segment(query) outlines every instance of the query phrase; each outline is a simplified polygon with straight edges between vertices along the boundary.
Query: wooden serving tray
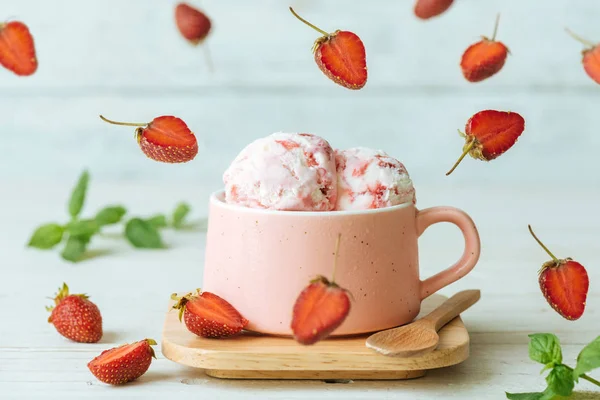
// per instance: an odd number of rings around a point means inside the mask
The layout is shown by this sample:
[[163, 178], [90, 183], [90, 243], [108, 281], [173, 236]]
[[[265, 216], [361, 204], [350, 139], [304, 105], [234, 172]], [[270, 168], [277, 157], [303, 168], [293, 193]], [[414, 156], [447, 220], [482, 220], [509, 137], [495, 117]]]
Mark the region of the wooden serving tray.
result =
[[[460, 317], [456, 318], [439, 331], [440, 343], [436, 350], [423, 356], [412, 358], [399, 358], [384, 356], [366, 347], [365, 340], [370, 335], [327, 339], [311, 346], [300, 345], [291, 338], [269, 336], [248, 332], [235, 337], [224, 339], [206, 339], [197, 336], [188, 331], [183, 323], [179, 322], [177, 311], [167, 312], [162, 341], [162, 353], [166, 358], [184, 365], [204, 369], [207, 375], [219, 378], [258, 379], [354, 379], [376, 380], [407, 379], [422, 377], [427, 370], [455, 365], [467, 359], [469, 355], [469, 334]], [[433, 295], [422, 303], [421, 315], [425, 315], [447, 298], [440, 295]]]

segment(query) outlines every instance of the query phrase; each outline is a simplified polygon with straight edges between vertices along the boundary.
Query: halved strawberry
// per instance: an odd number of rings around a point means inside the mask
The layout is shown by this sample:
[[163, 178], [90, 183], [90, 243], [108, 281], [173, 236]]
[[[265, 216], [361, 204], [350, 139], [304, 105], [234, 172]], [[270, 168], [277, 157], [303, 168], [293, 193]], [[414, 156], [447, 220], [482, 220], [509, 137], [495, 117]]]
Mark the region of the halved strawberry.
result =
[[428, 19], [439, 15], [446, 11], [452, 4], [454, 0], [417, 0], [414, 7], [414, 13], [418, 18], [423, 19]]
[[514, 145], [519, 137], [525, 129], [525, 122], [522, 116], [514, 112], [510, 112], [490, 110], [484, 110], [473, 115], [466, 124], [465, 133], [459, 132], [466, 140], [462, 155], [446, 175], [451, 174], [468, 153], [473, 158], [489, 161], [496, 158], [505, 152]]
[[29, 76], [36, 72], [38, 64], [33, 38], [28, 28], [24, 23], [17, 21], [13, 21], [6, 23], [0, 23], [0, 64], [11, 71], [20, 76]]
[[495, 26], [493, 35], [491, 39], [483, 36], [481, 41], [470, 46], [463, 54], [460, 65], [464, 77], [470, 82], [479, 82], [492, 76], [501, 70], [505, 63], [509, 50], [504, 44], [495, 40], [499, 22], [499, 15], [498, 15]]
[[585, 71], [589, 77], [597, 83], [600, 84], [600, 44], [589, 41], [577, 35], [568, 29], [566, 30], [571, 36], [585, 45], [586, 47], [582, 52], [583, 56], [582, 61]]
[[153, 357], [156, 358], [154, 350], [151, 346], [158, 344], [152, 339], [145, 339], [131, 344], [127, 344], [104, 351], [98, 356], [88, 363], [87, 365], [92, 374], [102, 382], [113, 385], [120, 385], [135, 380], [144, 374], [148, 369], [151, 363]]
[[135, 135], [141, 149], [146, 156], [156, 161], [168, 163], [180, 163], [187, 162], [195, 158], [198, 152], [198, 146], [196, 137], [182, 120], [176, 117], [170, 116], [163, 116], [155, 118], [151, 123], [134, 123], [118, 122], [110, 120], [100, 115], [101, 119], [111, 124], [137, 127]]
[[170, 297], [178, 302], [172, 307], [179, 310], [179, 316], [180, 322], [183, 317], [187, 329], [196, 335], [207, 338], [222, 338], [238, 334], [246, 327], [249, 321], [244, 318], [232, 305], [222, 298], [210, 292], [201, 292], [198, 288], [196, 294], [189, 293], [181, 297], [174, 294]]
[[290, 6], [290, 10], [295, 17], [323, 35], [315, 41], [313, 48], [316, 63], [326, 76], [338, 84], [349, 89], [358, 90], [365, 86], [367, 79], [366, 52], [364, 45], [359, 37], [355, 34], [351, 32], [338, 30], [332, 33], [328, 33], [305, 20], [301, 17]]
[[350, 303], [349, 292], [334, 282], [334, 278], [337, 265], [337, 258], [339, 253], [340, 235], [338, 235], [335, 250], [333, 276], [331, 282], [323, 276], [318, 276], [302, 291], [297, 299], [293, 308], [291, 327], [295, 340], [304, 345], [311, 345], [327, 337], [344, 322], [350, 310]]
[[528, 227], [531, 234], [538, 243], [550, 256], [552, 260], [544, 263], [539, 274], [539, 285], [544, 296], [552, 308], [565, 318], [569, 320], [578, 320], [584, 313], [589, 285], [589, 280], [587, 272], [584, 266], [570, 258], [562, 259], [556, 258], [542, 242], [537, 238], [530, 225]]
[[186, 3], [179, 3], [175, 9], [175, 19], [177, 27], [184, 38], [194, 45], [201, 43], [208, 35], [211, 29], [211, 20], [202, 12]]

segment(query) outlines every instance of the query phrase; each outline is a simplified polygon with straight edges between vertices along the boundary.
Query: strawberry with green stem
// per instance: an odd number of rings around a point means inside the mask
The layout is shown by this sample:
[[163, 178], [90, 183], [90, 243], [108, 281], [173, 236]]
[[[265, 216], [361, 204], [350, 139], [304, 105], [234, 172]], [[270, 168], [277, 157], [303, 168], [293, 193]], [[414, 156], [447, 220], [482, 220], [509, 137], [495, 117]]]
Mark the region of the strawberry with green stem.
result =
[[147, 371], [151, 364], [152, 358], [156, 358], [155, 352], [151, 346], [156, 345], [156, 341], [152, 339], [145, 339], [131, 344], [127, 344], [114, 348], [105, 351], [88, 363], [88, 368], [93, 375], [102, 382], [113, 385], [120, 385], [135, 380], [141, 376]]
[[600, 43], [594, 43], [579, 36], [574, 33], [570, 30], [566, 29], [567, 33], [576, 40], [580, 42], [587, 47], [582, 51], [582, 61], [584, 69], [588, 76], [597, 83], [600, 84]]

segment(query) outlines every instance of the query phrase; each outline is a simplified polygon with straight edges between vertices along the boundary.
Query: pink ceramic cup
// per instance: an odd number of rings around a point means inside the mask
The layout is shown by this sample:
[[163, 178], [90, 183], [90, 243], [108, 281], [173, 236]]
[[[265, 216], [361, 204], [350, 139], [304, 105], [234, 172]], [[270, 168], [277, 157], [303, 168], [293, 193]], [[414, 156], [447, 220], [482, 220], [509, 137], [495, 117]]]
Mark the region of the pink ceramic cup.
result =
[[[449, 207], [435, 207], [418, 211], [412, 203], [374, 210], [321, 212], [279, 211], [246, 208], [225, 203], [223, 191], [211, 195], [203, 288], [226, 299], [249, 321], [248, 330], [277, 335], [291, 335], [292, 308], [300, 292], [317, 275], [331, 277], [334, 261], [334, 251], [337, 235], [342, 234], [335, 282], [352, 293], [351, 310], [345, 321], [333, 334], [344, 335], [371, 332], [406, 324], [417, 316], [423, 299], [464, 276], [473, 269], [479, 257], [480, 247], [478, 232], [471, 218], [465, 212]], [[419, 276], [418, 251], [417, 239], [428, 226], [439, 222], [450, 222], [461, 228], [465, 241], [465, 249], [461, 259], [454, 265], [422, 281]]]

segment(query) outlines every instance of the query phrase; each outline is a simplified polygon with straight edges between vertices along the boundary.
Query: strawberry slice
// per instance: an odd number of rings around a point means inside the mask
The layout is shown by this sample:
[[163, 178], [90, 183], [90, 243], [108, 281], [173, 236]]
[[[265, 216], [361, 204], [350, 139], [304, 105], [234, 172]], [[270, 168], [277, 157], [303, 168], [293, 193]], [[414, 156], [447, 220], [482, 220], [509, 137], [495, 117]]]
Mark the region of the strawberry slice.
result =
[[504, 44], [495, 40], [499, 22], [499, 15], [498, 15], [495, 26], [493, 35], [491, 40], [484, 36], [482, 40], [470, 46], [463, 54], [460, 65], [463, 75], [468, 81], [473, 83], [482, 81], [494, 75], [501, 70], [505, 63], [509, 50]]
[[168, 163], [181, 163], [190, 161], [195, 158], [198, 152], [198, 146], [196, 137], [182, 120], [176, 117], [170, 116], [163, 116], [155, 118], [151, 123], [138, 123], [118, 122], [110, 120], [100, 115], [101, 119], [111, 124], [137, 127], [135, 132], [138, 143], [143, 153], [148, 157], [156, 161]]
[[179, 3], [175, 9], [175, 20], [178, 29], [184, 38], [194, 45], [201, 43], [208, 35], [211, 29], [211, 20], [202, 12], [186, 3]]
[[28, 28], [24, 23], [17, 21], [12, 21], [8, 23], [0, 23], [0, 64], [17, 75], [22, 76], [29, 76], [36, 72], [38, 64], [33, 38]]
[[338, 84], [349, 89], [358, 90], [365, 86], [367, 79], [366, 52], [364, 45], [359, 37], [355, 34], [351, 32], [338, 30], [332, 33], [328, 33], [305, 20], [301, 17], [290, 6], [290, 10], [294, 16], [307, 25], [321, 33], [323, 36], [317, 39], [314, 44], [313, 49], [315, 60], [318, 66], [326, 76]]
[[96, 378], [105, 383], [113, 385], [120, 385], [135, 380], [144, 374], [148, 369], [152, 361], [152, 357], [156, 358], [154, 350], [151, 346], [158, 344], [153, 339], [145, 339], [131, 344], [127, 344], [114, 348], [105, 351], [88, 363], [88, 368]]
[[[300, 294], [295, 303], [293, 309], [291, 326], [295, 340], [304, 345], [310, 345], [324, 339], [328, 336], [343, 323], [350, 311], [350, 303], [349, 292], [335, 283], [334, 278], [330, 281], [323, 276], [317, 276]], [[340, 235], [337, 236], [333, 276], [337, 268], [337, 258], [339, 253]]]
[[584, 313], [589, 285], [589, 280], [587, 272], [584, 266], [570, 258], [562, 259], [558, 259], [550, 251], [537, 237], [529, 224], [528, 228], [531, 234], [538, 243], [550, 256], [553, 259], [544, 263], [539, 274], [539, 285], [544, 296], [552, 308], [567, 320], [578, 320]]
[[446, 175], [450, 175], [457, 167], [467, 154], [474, 158], [489, 161], [498, 157], [512, 147], [525, 129], [525, 122], [522, 116], [517, 113], [491, 110], [485, 110], [477, 113], [470, 118], [466, 125], [465, 133], [459, 132], [466, 140], [462, 155]]
[[583, 56], [582, 61], [584, 69], [588, 76], [597, 83], [600, 84], [600, 44], [594, 43], [583, 38], [577, 35], [568, 29], [567, 28], [567, 32], [574, 38], [585, 45], [587, 47], [582, 51]]
[[249, 321], [244, 318], [231, 304], [219, 296], [209, 292], [201, 292], [198, 288], [196, 294], [189, 293], [179, 298], [175, 293], [170, 297], [178, 302], [172, 307], [179, 310], [179, 316], [180, 322], [183, 317], [187, 329], [196, 335], [207, 338], [222, 338], [232, 336], [241, 332], [247, 325]]
[[414, 13], [418, 18], [423, 19], [428, 19], [439, 15], [446, 11], [453, 3], [454, 0], [417, 0], [414, 7]]

